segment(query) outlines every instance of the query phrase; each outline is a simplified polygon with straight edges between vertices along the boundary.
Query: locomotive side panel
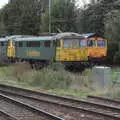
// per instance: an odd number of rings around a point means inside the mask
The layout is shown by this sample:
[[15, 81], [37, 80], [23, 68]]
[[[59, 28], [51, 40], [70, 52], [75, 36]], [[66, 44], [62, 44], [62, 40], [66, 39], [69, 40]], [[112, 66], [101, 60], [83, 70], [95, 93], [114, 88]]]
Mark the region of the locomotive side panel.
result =
[[16, 57], [22, 59], [26, 59], [30, 60], [28, 59], [39, 60], [52, 60], [54, 56], [55, 48], [53, 45], [53, 41], [48, 40], [50, 41], [44, 40], [45, 41], [38, 40], [34, 41], [36, 40], [29, 40], [31, 41], [27, 40], [23, 40], [25, 41], [17, 41], [16, 44]]

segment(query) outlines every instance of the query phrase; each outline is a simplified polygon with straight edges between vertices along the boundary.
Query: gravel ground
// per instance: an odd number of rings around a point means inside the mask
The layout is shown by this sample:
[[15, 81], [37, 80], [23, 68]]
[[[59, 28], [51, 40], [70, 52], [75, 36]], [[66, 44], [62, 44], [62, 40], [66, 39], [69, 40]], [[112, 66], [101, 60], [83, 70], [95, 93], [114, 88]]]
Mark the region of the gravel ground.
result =
[[[59, 103], [67, 104], [72, 105], [78, 107], [80, 107], [88, 109], [95, 111], [101, 112], [102, 113], [106, 113], [110, 115], [115, 115], [119, 117], [120, 117], [120, 110], [114, 110], [113, 112], [113, 109], [103, 107], [97, 106], [94, 105], [94, 106], [90, 104], [89, 105], [85, 103], [77, 102], [70, 101], [66, 100], [62, 100], [58, 98], [46, 96], [45, 95], [41, 95], [32, 93], [31, 94], [29, 93], [27, 94], [26, 92], [22, 91], [19, 93], [23, 95], [24, 93], [25, 95], [33, 97], [38, 99], [47, 100], [48, 101], [49, 100]], [[42, 105], [46, 104], [45, 105], [48, 103], [44, 104], [46, 103], [41, 103], [40, 106], [43, 106], [45, 109], [46, 107]], [[62, 113], [65, 113], [66, 116], [66, 112], [64, 110]], [[82, 115], [84, 114], [82, 113], [83, 114], [78, 116], [84, 116], [86, 115]], [[74, 113], [75, 115], [76, 117], [76, 113]], [[54, 109], [56, 107], [55, 105]], [[53, 108], [52, 112], [54, 110]], [[95, 100], [94, 102], [96, 103]], [[56, 113], [56, 108], [55, 111]], [[61, 116], [60, 112], [59, 113]], [[73, 118], [73, 113], [72, 116]], [[62, 116], [64, 116], [63, 114]]]
[[[36, 100], [32, 101], [31, 100], [26, 98], [22, 98], [17, 96], [16, 97], [12, 95], [9, 96], [11, 97], [22, 102], [27, 103], [33, 106], [44, 110], [51, 113], [56, 115], [60, 117], [62, 117], [66, 120], [106, 120], [108, 119], [100, 116], [96, 116], [92, 114], [89, 114], [89, 113], [78, 110], [69, 109], [65, 107], [59, 106], [53, 105], [55, 104], [50, 104], [46, 102], [41, 102]], [[110, 119], [110, 118], [107, 120], [112, 120], [114, 119]]]
[[[75, 111], [71, 110], [73, 109], [68, 109], [64, 107], [64, 108], [59, 105], [60, 106], [53, 105], [55, 104], [49, 104], [44, 102], [32, 101], [28, 100], [30, 99], [15, 97], [13, 95], [13, 99], [14, 98], [21, 101], [25, 103], [27, 103], [31, 104], [31, 105], [42, 109], [48, 112], [52, 112], [50, 113], [58, 115], [61, 117], [62, 115], [65, 119], [66, 120], [115, 120], [111, 118], [107, 118], [109, 119], [100, 116], [96, 116], [92, 114], [88, 114], [87, 112], [79, 111], [81, 110]], [[13, 88], [14, 89], [8, 89], [9, 93], [11, 91], [14, 93], [18, 93], [22, 95], [24, 94], [25, 95], [40, 99], [47, 100], [49, 100], [60, 103], [66, 103], [64, 104], [68, 103], [72, 105], [75, 105], [75, 103], [71, 102], [71, 103], [67, 100], [63, 100], [62, 98], [62, 100], [59, 98], [52, 97], [41, 94], [39, 94], [28, 92], [21, 90], [17, 89], [17, 90]], [[83, 108], [85, 107], [91, 110], [95, 110], [95, 111], [98, 109], [104, 113], [106, 113], [106, 112], [111, 115], [113, 112], [116, 116], [116, 112], [114, 111], [110, 112], [109, 110], [107, 111], [102, 108], [101, 110], [99, 107], [97, 109], [93, 106], [88, 106], [90, 105], [86, 106], [85, 104], [80, 104], [78, 105], [77, 103], [77, 107], [83, 107]], [[117, 114], [119, 117], [120, 113], [120, 111], [116, 111], [119, 113], [119, 115]], [[3, 87], [2, 89], [4, 89]], [[99, 101], [98, 103], [100, 103]], [[5, 89], [6, 91], [6, 88]], [[96, 104], [96, 101], [95, 102]]]
[[34, 113], [27, 109], [22, 106], [16, 105], [15, 103], [9, 102], [6, 100], [0, 98], [0, 108], [1, 110], [7, 112], [5, 113], [11, 114], [11, 115], [16, 117], [17, 118], [19, 119], [17, 120], [45, 120], [45, 117], [43, 117], [35, 113]]

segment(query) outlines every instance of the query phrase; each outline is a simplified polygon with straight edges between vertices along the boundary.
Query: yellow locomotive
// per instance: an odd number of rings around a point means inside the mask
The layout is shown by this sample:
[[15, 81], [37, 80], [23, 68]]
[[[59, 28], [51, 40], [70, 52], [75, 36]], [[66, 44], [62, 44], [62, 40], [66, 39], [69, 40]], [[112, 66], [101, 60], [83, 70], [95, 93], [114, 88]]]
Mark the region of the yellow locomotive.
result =
[[107, 55], [107, 40], [103, 37], [97, 34], [91, 33], [87, 34], [83, 34], [83, 35], [85, 38], [87, 42], [87, 46], [88, 56], [88, 60], [92, 62], [92, 63], [96, 62], [94, 63], [101, 63], [104, 59], [105, 61], [105, 59]]

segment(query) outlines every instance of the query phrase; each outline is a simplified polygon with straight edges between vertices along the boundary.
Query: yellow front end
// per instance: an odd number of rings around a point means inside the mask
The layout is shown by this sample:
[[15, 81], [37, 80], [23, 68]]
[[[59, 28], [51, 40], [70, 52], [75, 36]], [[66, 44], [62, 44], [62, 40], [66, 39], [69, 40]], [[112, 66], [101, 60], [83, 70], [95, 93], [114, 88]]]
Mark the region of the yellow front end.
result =
[[97, 47], [99, 48], [95, 47], [93, 48], [88, 48], [88, 56], [92, 58], [100, 58], [108, 56], [107, 55], [107, 48], [101, 48]]
[[91, 58], [102, 58], [107, 56], [107, 40], [104, 40], [104, 39], [100, 37], [95, 37], [97, 38], [89, 38], [88, 41], [88, 56]]
[[7, 57], [12, 58], [16, 57], [15, 56], [15, 45], [14, 47], [13, 42], [14, 41], [10, 40], [8, 42], [7, 55]]
[[78, 46], [77, 47], [73, 46], [71, 47], [67, 46], [67, 49], [64, 45], [64, 40], [61, 40], [60, 42], [60, 46], [56, 48], [56, 61], [69, 61], [67, 62], [71, 61], [70, 62], [74, 61], [78, 62], [87, 61], [88, 59], [88, 55], [87, 48], [86, 47], [82, 47]]

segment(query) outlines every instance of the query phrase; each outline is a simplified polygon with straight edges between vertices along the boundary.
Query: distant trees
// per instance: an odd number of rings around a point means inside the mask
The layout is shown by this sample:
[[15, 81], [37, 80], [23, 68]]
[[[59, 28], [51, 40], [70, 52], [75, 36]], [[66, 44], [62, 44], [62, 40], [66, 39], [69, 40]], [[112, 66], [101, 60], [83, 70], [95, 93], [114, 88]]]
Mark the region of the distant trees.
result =
[[108, 40], [109, 46], [108, 57], [109, 61], [111, 61], [113, 63], [120, 64], [120, 34], [119, 36], [120, 32], [120, 10], [113, 10], [106, 15], [105, 24], [105, 36]]
[[103, 34], [104, 34], [105, 30], [104, 32], [104, 18], [105, 18], [107, 13], [111, 11], [114, 8], [114, 4], [112, 4], [117, 0], [112, 1], [114, 0], [106, 0], [102, 0], [95, 4], [92, 4], [96, 2], [93, 0], [91, 4], [89, 4], [87, 8], [82, 10], [81, 12], [81, 16], [79, 20], [79, 22], [81, 27], [79, 31], [80, 32], [84, 33], [89, 32], [97, 32]]
[[[0, 33], [3, 34], [36, 34], [39, 32], [48, 32], [49, 20], [49, 1], [47, 0], [10, 0], [8, 4], [3, 8], [1, 9], [0, 16]], [[51, 12], [51, 22], [52, 32], [69, 31], [77, 32], [76, 22], [77, 16], [77, 9], [75, 4], [75, 0], [50, 0], [52, 1]]]
[[11, 34], [34, 34], [39, 31], [40, 21], [40, 13], [39, 15], [40, 7], [40, 2], [37, 0], [16, 0], [12, 1], [3, 8], [0, 13], [0, 19], [2, 27], [1, 29], [3, 29], [0, 31], [5, 31], [2, 33]]
[[[75, 5], [75, 1], [73, 0], [52, 0], [51, 13], [51, 24], [52, 32], [58, 32], [63, 31], [61, 32], [70, 31], [77, 32], [76, 24], [77, 14], [77, 9]], [[41, 24], [42, 22], [41, 27], [41, 31], [43, 31], [48, 32], [49, 30], [48, 31], [49, 21], [49, 12], [47, 9], [44, 15], [43, 14], [41, 21], [42, 19]]]

